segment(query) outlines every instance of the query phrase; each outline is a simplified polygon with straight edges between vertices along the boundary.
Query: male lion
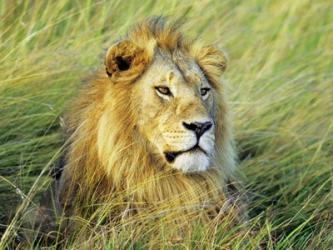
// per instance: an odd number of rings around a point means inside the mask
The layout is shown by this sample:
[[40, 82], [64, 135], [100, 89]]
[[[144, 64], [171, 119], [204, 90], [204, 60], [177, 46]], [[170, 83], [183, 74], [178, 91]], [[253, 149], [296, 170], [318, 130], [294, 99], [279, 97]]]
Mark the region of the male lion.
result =
[[110, 218], [122, 218], [129, 210], [133, 215], [150, 208], [150, 211], [179, 211], [182, 216], [200, 211], [201, 215], [211, 218], [217, 215], [229, 199], [227, 184], [235, 168], [235, 155], [228, 108], [225, 97], [225, 87], [221, 77], [227, 66], [227, 61], [223, 52], [212, 46], [203, 46], [199, 42], [184, 40], [176, 25], [167, 23], [161, 18], [151, 18], [133, 27], [126, 36], [116, 42], [108, 49], [105, 59], [105, 66], [94, 74], [83, 86], [67, 113], [65, 120], [68, 143], [61, 175], [56, 184], [56, 191], [60, 209], [66, 215], [88, 216], [102, 204], [110, 207], [109, 214]]

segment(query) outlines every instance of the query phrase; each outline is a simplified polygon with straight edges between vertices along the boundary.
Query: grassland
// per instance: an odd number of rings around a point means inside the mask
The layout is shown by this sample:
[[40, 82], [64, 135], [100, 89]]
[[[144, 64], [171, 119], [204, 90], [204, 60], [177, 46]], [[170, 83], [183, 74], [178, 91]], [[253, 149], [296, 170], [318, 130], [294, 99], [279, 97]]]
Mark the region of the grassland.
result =
[[[240, 153], [240, 171], [250, 196], [250, 221], [245, 225], [240, 225], [239, 229], [251, 228], [251, 233], [241, 235], [220, 225], [210, 232], [200, 227], [175, 247], [182, 249], [196, 248], [255, 249], [259, 247], [270, 249], [331, 249], [333, 242], [333, 79], [333, 3], [326, 0], [311, 1], [307, 0], [281, 1], [276, 0], [222, 1], [151, 1], [118, 1], [67, 0], [51, 1], [5, 1], [0, 2], [0, 206], [1, 233], [6, 232], [0, 244], [0, 248], [13, 246], [20, 220], [8, 220], [15, 212], [19, 204], [23, 214], [31, 198], [46, 188], [48, 168], [53, 164], [63, 143], [60, 131], [61, 115], [67, 102], [75, 92], [82, 79], [101, 64], [104, 51], [112, 41], [124, 33], [130, 24], [151, 15], [166, 15], [174, 19], [185, 17], [187, 21], [182, 29], [190, 36], [214, 43], [228, 51], [230, 62], [226, 74], [230, 87], [230, 101], [233, 109], [237, 146]], [[131, 234], [86, 237], [91, 242], [96, 242], [96, 246], [111, 249], [127, 248], [144, 249], [153, 241], [163, 248], [169, 248], [170, 244], [164, 237], [149, 235], [149, 226], [142, 228], [142, 237], [130, 239]], [[85, 247], [72, 238], [67, 243], [67, 248]]]

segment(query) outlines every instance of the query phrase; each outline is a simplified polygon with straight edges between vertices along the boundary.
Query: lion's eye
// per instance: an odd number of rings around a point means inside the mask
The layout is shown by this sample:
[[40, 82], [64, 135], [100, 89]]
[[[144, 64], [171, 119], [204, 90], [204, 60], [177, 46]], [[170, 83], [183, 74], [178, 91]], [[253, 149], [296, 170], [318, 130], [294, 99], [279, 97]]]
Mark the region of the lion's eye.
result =
[[168, 87], [162, 86], [159, 86], [155, 87], [156, 91], [161, 94], [164, 95], [168, 96], [172, 96], [172, 93]]
[[206, 96], [210, 90], [210, 88], [201, 88], [200, 91], [201, 96]]

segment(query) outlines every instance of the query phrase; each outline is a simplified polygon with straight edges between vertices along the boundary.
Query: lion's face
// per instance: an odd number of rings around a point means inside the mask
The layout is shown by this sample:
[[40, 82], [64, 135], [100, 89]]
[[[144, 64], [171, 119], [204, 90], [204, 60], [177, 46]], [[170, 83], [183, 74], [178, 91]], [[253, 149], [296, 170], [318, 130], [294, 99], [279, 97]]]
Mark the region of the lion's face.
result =
[[150, 143], [155, 151], [160, 156], [156, 159], [162, 159], [170, 166], [185, 172], [206, 171], [210, 165], [210, 162], [214, 154], [215, 138], [215, 131], [214, 118], [215, 114], [214, 103], [214, 90], [205, 77], [198, 65], [191, 59], [182, 58], [180, 63], [176, 63], [170, 58], [157, 54], [152, 64], [143, 75], [135, 84], [132, 94], [132, 99], [139, 100], [136, 104], [140, 110], [137, 115], [137, 125], [140, 132]]
[[[202, 47], [196, 45], [178, 48], [179, 44], [174, 42], [172, 49], [163, 37], [159, 40], [152, 39], [145, 42], [134, 42], [130, 40], [125, 40], [117, 43], [108, 50], [105, 61], [106, 71], [115, 89], [119, 90], [122, 94], [114, 97], [122, 102], [126, 100], [129, 106], [118, 115], [124, 122], [133, 121], [132, 126], [144, 140], [142, 147], [150, 151], [151, 159], [161, 166], [165, 165], [186, 172], [195, 172], [208, 170], [216, 155], [215, 150], [224, 146], [220, 142], [226, 138], [222, 136], [222, 119], [224, 119], [224, 107], [219, 82], [219, 78], [226, 68], [226, 60], [224, 54], [211, 46]], [[106, 143], [98, 143], [102, 146]], [[132, 138], [131, 143], [135, 143]], [[115, 91], [116, 95], [120, 92]]]

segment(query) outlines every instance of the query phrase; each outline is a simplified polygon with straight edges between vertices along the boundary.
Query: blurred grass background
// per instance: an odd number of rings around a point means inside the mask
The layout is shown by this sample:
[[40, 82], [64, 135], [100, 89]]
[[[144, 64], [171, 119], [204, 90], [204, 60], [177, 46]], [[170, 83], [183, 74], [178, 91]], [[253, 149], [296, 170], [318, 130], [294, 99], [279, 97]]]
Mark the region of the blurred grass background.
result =
[[[103, 54], [110, 43], [124, 33], [130, 25], [151, 15], [167, 15], [172, 20], [181, 17], [187, 18], [182, 30], [190, 37], [197, 37], [206, 42], [214, 43], [228, 51], [230, 62], [226, 74], [230, 87], [230, 100], [234, 115], [236, 141], [240, 156], [240, 172], [246, 176], [245, 183], [251, 198], [250, 203], [251, 220], [246, 227], [255, 228], [255, 234], [240, 237], [232, 232], [225, 233], [222, 226], [212, 234], [199, 231], [178, 248], [233, 248], [302, 249], [330, 249], [333, 243], [333, 196], [332, 192], [333, 146], [333, 2], [325, 0], [312, 1], [306, 0], [282, 1], [275, 0], [221, 1], [182, 1], [178, 0], [162, 1], [117, 1], [68, 0], [50, 1], [23, 1], [5, 0], [0, 2], [0, 212], [1, 233], [6, 229], [9, 215], [15, 213], [16, 206], [21, 203], [39, 174], [50, 162], [63, 143], [60, 131], [60, 116], [67, 102], [76, 91], [82, 79], [102, 64]], [[106, 242], [105, 248], [125, 247], [127, 243], [120, 237], [116, 243]], [[3, 247], [10, 243], [2, 241]], [[145, 243], [139, 244], [144, 249]]]

